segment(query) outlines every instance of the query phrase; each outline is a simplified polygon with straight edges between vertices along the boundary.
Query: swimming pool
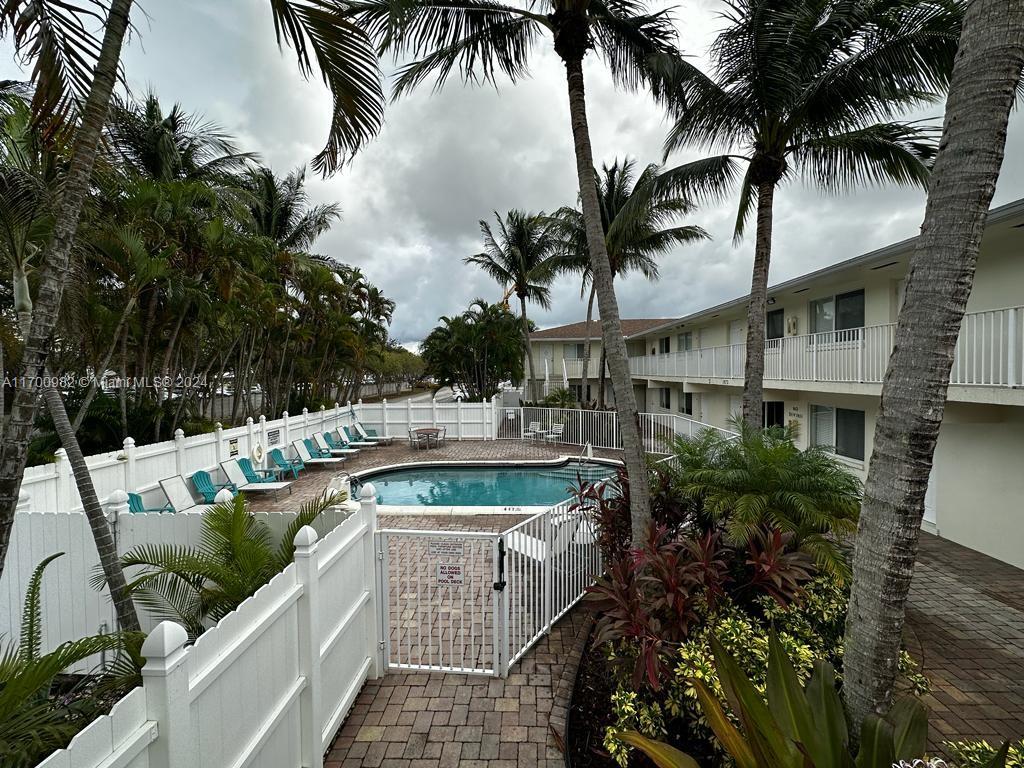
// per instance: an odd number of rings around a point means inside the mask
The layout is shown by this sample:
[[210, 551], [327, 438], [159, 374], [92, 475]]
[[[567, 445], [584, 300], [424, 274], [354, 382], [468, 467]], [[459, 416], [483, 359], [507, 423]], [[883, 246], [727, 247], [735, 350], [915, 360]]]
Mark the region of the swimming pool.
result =
[[425, 465], [390, 468], [360, 473], [357, 483], [371, 482], [377, 492], [378, 504], [392, 506], [465, 507], [551, 506], [570, 497], [569, 487], [578, 485], [579, 478], [590, 482], [610, 477], [616, 470], [611, 464], [572, 461], [538, 465]]

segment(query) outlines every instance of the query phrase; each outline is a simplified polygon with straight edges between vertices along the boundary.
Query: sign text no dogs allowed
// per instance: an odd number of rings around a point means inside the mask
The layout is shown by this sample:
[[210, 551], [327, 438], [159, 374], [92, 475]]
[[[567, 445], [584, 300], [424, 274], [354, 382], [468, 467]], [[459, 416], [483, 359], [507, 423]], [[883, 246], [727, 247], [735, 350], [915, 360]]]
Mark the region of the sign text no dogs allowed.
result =
[[461, 586], [464, 582], [464, 568], [462, 563], [439, 563], [437, 566], [437, 585], [442, 587]]

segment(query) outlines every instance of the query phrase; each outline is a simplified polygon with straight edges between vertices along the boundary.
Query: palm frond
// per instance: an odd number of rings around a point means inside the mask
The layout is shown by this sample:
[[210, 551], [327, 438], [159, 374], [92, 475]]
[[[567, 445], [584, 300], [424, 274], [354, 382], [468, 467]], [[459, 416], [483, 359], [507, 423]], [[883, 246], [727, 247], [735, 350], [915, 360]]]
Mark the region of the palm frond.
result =
[[20, 633], [18, 661], [22, 664], [27, 664], [38, 659], [40, 655], [42, 646], [42, 603], [40, 595], [43, 577], [46, 567], [55, 560], [64, 555], [63, 551], [49, 556], [38, 564], [31, 575], [27, 586], [23, 604]]

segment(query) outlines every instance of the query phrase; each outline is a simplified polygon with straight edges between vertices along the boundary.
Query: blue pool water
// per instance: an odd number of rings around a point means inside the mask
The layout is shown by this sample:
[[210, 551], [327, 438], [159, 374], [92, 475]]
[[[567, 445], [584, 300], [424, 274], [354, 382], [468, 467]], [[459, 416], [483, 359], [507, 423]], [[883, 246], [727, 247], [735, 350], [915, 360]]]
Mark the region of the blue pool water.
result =
[[362, 476], [362, 482], [372, 482], [377, 491], [378, 503], [386, 505], [441, 506], [544, 506], [558, 503], [570, 497], [569, 487], [578, 485], [578, 476], [587, 482], [608, 478], [615, 470], [609, 465], [593, 463], [580, 464], [574, 461], [564, 465], [536, 467], [524, 466], [427, 467], [395, 469]]

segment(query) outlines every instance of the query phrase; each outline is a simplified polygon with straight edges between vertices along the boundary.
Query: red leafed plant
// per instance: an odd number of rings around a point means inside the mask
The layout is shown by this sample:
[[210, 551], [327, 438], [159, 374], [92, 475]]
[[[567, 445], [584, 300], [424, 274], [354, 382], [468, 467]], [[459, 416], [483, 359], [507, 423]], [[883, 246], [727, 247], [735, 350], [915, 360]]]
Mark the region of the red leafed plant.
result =
[[747, 601], [763, 593], [784, 605], [797, 597], [803, 584], [812, 579], [816, 571], [812, 559], [800, 551], [787, 551], [792, 537], [767, 528], [752, 539], [748, 548], [733, 548], [724, 544], [719, 530], [697, 536], [673, 535], [663, 526], [653, 526], [644, 547], [616, 557], [599, 580], [588, 591], [587, 601], [596, 618], [595, 643], [616, 645], [625, 640], [619, 658], [633, 662], [632, 681], [635, 688], [645, 684], [658, 691], [672, 649], [686, 640], [692, 628], [726, 597]]

